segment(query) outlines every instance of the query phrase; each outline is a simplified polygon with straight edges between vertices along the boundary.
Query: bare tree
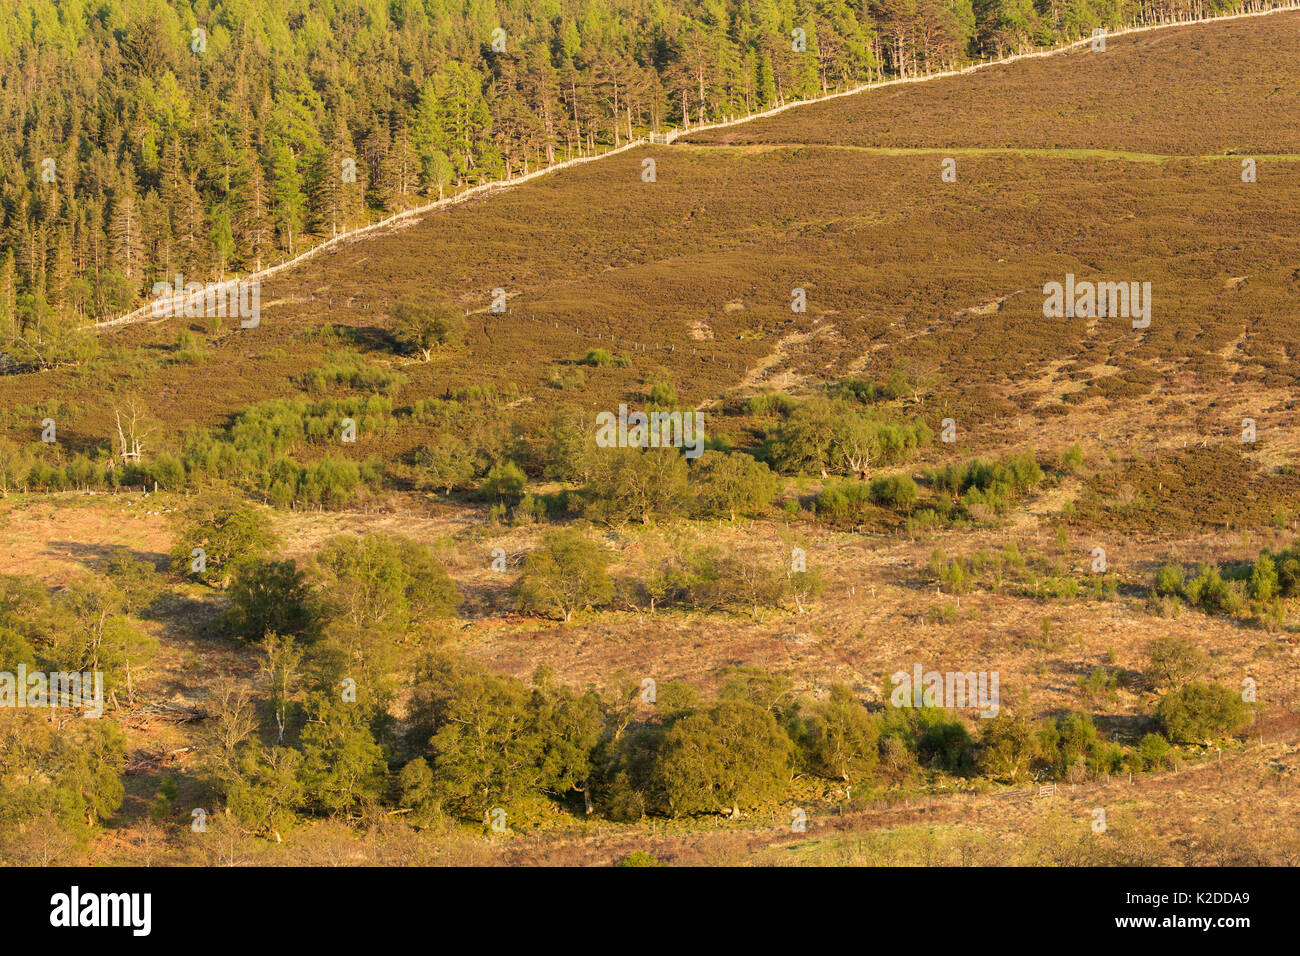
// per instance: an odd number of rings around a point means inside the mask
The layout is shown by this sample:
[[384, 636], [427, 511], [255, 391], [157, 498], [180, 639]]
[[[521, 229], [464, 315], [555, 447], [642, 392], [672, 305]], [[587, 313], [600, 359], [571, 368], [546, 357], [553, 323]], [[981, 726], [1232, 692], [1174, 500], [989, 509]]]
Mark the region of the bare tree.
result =
[[220, 684], [216, 692], [216, 697], [210, 707], [211, 719], [206, 729], [208, 741], [213, 750], [212, 761], [219, 774], [228, 779], [238, 776], [238, 747], [256, 734], [258, 723], [255, 708], [250, 689], [229, 678]]
[[145, 442], [150, 430], [147, 424], [147, 413], [141, 404], [133, 397], [127, 400], [125, 412], [120, 408], [114, 408], [115, 418], [119, 440], [120, 454], [123, 462], [134, 461], [139, 463]]

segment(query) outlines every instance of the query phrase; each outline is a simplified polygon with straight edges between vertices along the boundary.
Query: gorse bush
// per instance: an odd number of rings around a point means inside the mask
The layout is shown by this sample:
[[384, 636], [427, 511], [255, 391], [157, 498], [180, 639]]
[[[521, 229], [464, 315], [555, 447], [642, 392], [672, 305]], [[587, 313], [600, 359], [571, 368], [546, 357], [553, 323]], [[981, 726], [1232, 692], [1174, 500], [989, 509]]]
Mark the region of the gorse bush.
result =
[[453, 401], [467, 405], [481, 405], [493, 408], [501, 408], [520, 400], [521, 394], [518, 384], [511, 382], [500, 386], [494, 383], [478, 384], [456, 390], [449, 397]]
[[378, 395], [368, 397], [311, 402], [305, 399], [278, 400], [254, 406], [239, 415], [224, 433], [191, 429], [184, 436], [180, 458], [190, 483], [203, 479], [220, 479], [258, 490], [279, 507], [310, 506], [343, 507], [356, 501], [363, 493], [381, 485], [384, 467], [377, 461], [358, 464], [339, 455], [329, 454], [317, 462], [301, 465], [289, 452], [339, 441], [345, 419], [352, 419], [360, 443], [367, 436], [380, 437], [395, 428], [391, 399]]
[[391, 433], [397, 425], [388, 396], [373, 395], [311, 402], [304, 398], [265, 402], [242, 411], [227, 428], [211, 430], [192, 428], [183, 433], [179, 452], [158, 451], [151, 462], [133, 459], [122, 461], [104, 446], [91, 457], [81, 453], [67, 458], [61, 449], [41, 445], [35, 453], [0, 440], [0, 495], [13, 490], [53, 491], [157, 484], [165, 490], [185, 490], [223, 481], [260, 494], [278, 507], [346, 507], [382, 485], [386, 469], [376, 458], [359, 463], [329, 451], [317, 462], [302, 464], [292, 455], [334, 446], [343, 436], [344, 419], [353, 420], [358, 446]]
[[1118, 591], [1118, 581], [1113, 573], [1098, 574], [1086, 569], [1069, 567], [1060, 557], [1054, 559], [1034, 550], [1023, 554], [1013, 542], [999, 551], [989, 552], [978, 550], [968, 555], [951, 556], [941, 549], [932, 551], [927, 568], [930, 580], [942, 586], [948, 593], [961, 594], [975, 588], [999, 592], [1005, 590], [1018, 595], [1038, 599], [1072, 599], [1083, 595], [1099, 600], [1111, 600]]
[[182, 328], [179, 332], [174, 354], [177, 362], [189, 364], [196, 364], [206, 359], [207, 353], [191, 329]]
[[979, 771], [993, 779], [1014, 783], [1033, 777], [1073, 781], [1101, 777], [1127, 769], [1138, 771], [1164, 765], [1170, 747], [1164, 738], [1143, 742], [1141, 747], [1134, 750], [1104, 739], [1089, 715], [1075, 711], [1066, 712], [1054, 718], [1035, 721], [1023, 713], [1004, 710], [994, 718], [980, 721], [980, 738], [976, 751], [975, 764]]
[[954, 464], [930, 473], [929, 478], [936, 494], [947, 494], [967, 507], [977, 504], [984, 505], [999, 513], [1005, 510], [1011, 502], [1032, 489], [1043, 479], [1043, 472], [1032, 449], [993, 461], [975, 459], [964, 463]]
[[903, 474], [894, 474], [875, 478], [869, 482], [853, 481], [839, 481], [826, 485], [815, 500], [817, 514], [838, 522], [860, 521], [869, 515], [873, 506], [904, 512], [910, 511], [918, 496], [918, 488], [910, 476]]
[[578, 360], [578, 364], [599, 368], [620, 367], [627, 367], [631, 361], [624, 355], [613, 355], [603, 348], [596, 348], [588, 351], [582, 359]]
[[873, 479], [871, 486], [872, 499], [880, 505], [903, 511], [910, 510], [917, 498], [918, 492], [917, 486], [910, 476], [901, 473]]
[[343, 387], [395, 397], [406, 377], [379, 366], [365, 363], [357, 353], [344, 350], [338, 350], [328, 354], [324, 365], [305, 373], [301, 380], [301, 384], [317, 394], [333, 387]]
[[1157, 594], [1164, 596], [1181, 596], [1185, 585], [1185, 575], [1183, 567], [1176, 563], [1167, 563], [1158, 570], [1155, 581], [1155, 590]]
[[773, 415], [788, 416], [799, 404], [799, 400], [787, 394], [774, 392], [770, 392], [754, 396], [746, 400], [744, 404], [744, 411], [748, 414], [764, 417], [769, 417]]
[[1278, 594], [1284, 598], [1295, 598], [1300, 597], [1300, 550], [1290, 549], [1278, 553], [1275, 558], [1278, 576]]
[[652, 383], [648, 397], [648, 409], [669, 409], [676, 405], [678, 401], [677, 390], [671, 382], [661, 380]]
[[494, 465], [486, 475], [481, 489], [483, 496], [489, 500], [505, 504], [512, 508], [522, 499], [527, 479], [522, 469], [511, 460]]
[[392, 400], [383, 395], [315, 401], [299, 398], [268, 401], [252, 406], [239, 414], [224, 435], [191, 430], [187, 434], [182, 453], [188, 467], [196, 466], [204, 473], [218, 477], [229, 477], [222, 472], [222, 465], [254, 464], [266, 467], [276, 458], [296, 445], [321, 444], [339, 442], [343, 420], [350, 417], [355, 423], [359, 442], [369, 435], [384, 436], [395, 427]]
[[1190, 604], [1209, 614], [1234, 615], [1242, 609], [1245, 603], [1245, 589], [1240, 583], [1223, 580], [1221, 569], [1215, 565], [1202, 564], [1198, 567], [1196, 575], [1185, 582], [1181, 590], [1181, 595]]

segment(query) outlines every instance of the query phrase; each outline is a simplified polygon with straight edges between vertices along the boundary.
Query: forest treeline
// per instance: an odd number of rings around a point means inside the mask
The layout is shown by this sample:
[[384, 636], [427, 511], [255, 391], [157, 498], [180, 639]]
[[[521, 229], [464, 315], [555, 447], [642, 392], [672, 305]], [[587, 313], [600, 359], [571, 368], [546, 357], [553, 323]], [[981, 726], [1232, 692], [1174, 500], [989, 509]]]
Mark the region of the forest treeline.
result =
[[78, 358], [65, 344], [68, 328], [130, 309], [162, 278], [206, 279], [259, 268], [313, 241], [459, 187], [620, 144], [649, 130], [721, 119], [895, 75], [911, 75], [1086, 35], [1092, 28], [1232, 12], [1243, 0], [760, 0], [739, 3], [629, 0], [470, 0], [460, 4], [437, 0], [343, 0], [324, 6], [296, 0], [124, 0], [108, 3], [2, 0], [0, 22], [0, 343], [8, 362], [44, 366]]

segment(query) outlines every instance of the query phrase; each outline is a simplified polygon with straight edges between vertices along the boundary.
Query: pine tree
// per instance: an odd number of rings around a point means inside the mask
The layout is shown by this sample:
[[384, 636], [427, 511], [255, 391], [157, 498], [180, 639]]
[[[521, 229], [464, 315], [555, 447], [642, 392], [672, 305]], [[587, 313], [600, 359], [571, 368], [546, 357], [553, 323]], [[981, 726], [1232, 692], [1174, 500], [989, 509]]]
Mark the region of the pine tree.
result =
[[270, 188], [271, 212], [282, 247], [292, 255], [296, 237], [303, 227], [306, 202], [302, 190], [302, 182], [296, 159], [288, 143], [278, 139], [271, 147], [271, 181]]
[[125, 277], [138, 285], [142, 277], [142, 265], [143, 249], [139, 202], [130, 180], [124, 176], [115, 187], [109, 227], [109, 243], [110, 255]]
[[264, 258], [269, 254], [271, 238], [271, 224], [269, 212], [269, 195], [265, 177], [260, 162], [251, 148], [240, 149], [237, 163], [239, 187], [237, 191], [240, 198], [233, 225], [235, 233], [238, 258], [246, 268], [257, 270], [262, 268]]
[[6, 250], [0, 262], [0, 335], [6, 343], [13, 340], [19, 333], [16, 304], [16, 287], [13, 251]]
[[757, 110], [761, 111], [774, 105], [776, 101], [776, 88], [772, 69], [771, 56], [765, 52], [758, 60], [758, 74], [756, 80]]
[[163, 202], [155, 191], [149, 190], [141, 204], [142, 242], [144, 253], [142, 262], [146, 264], [143, 271], [143, 288], [147, 289], [156, 277], [164, 277], [169, 281], [179, 266], [174, 257], [174, 243], [170, 220]]
[[222, 208], [213, 216], [213, 223], [209, 238], [212, 251], [212, 268], [218, 277], [224, 278], [236, 249], [229, 210]]
[[48, 271], [47, 288], [50, 305], [62, 315], [70, 315], [74, 311], [71, 299], [71, 287], [74, 277], [71, 237], [67, 228], [58, 228]]

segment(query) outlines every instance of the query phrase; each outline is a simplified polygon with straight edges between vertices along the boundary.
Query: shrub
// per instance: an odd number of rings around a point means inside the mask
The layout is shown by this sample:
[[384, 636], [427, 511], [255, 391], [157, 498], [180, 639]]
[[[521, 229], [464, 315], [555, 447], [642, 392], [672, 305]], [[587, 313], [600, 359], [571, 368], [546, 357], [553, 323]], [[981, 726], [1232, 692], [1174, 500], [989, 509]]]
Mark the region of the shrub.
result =
[[1076, 685], [1080, 690], [1083, 700], [1091, 706], [1098, 706], [1104, 702], [1114, 700], [1119, 684], [1118, 680], [1105, 669], [1097, 666], [1085, 677], [1077, 678]]
[[1157, 594], [1164, 596], [1173, 596], [1178, 595], [1182, 592], [1185, 581], [1184, 571], [1181, 565], [1173, 562], [1164, 564], [1157, 572], [1155, 583], [1155, 590]]
[[30, 670], [37, 670], [37, 665], [34, 648], [20, 633], [10, 627], [0, 626], [0, 672], [7, 674], [14, 674], [20, 665]]
[[377, 803], [387, 785], [387, 769], [383, 752], [366, 722], [361, 708], [339, 700], [334, 692], [319, 692], [309, 697], [306, 705], [309, 717], [301, 733], [302, 772], [294, 775], [302, 784], [304, 800], [311, 809], [328, 814], [349, 814]]
[[585, 428], [585, 418], [580, 410], [569, 407], [557, 410], [539, 432], [540, 447], [532, 459], [532, 465], [547, 479], [569, 482], [587, 479], [591, 469], [592, 442]]
[[1203, 564], [1199, 567], [1197, 576], [1188, 582], [1184, 589], [1184, 594], [1189, 601], [1207, 613], [1232, 615], [1240, 611], [1244, 603], [1241, 592], [1229, 582], [1224, 580], [1218, 567]]
[[1146, 734], [1138, 744], [1137, 752], [1142, 768], [1151, 770], [1164, 768], [1168, 764], [1170, 752], [1170, 745], [1165, 738], [1157, 734]]
[[959, 595], [966, 593], [971, 587], [972, 572], [962, 558], [958, 557], [948, 559], [942, 550], [935, 549], [931, 556], [929, 566], [930, 573], [950, 594]]
[[667, 381], [657, 381], [652, 384], [649, 394], [649, 403], [651, 407], [670, 408], [678, 403], [678, 396], [674, 385]]
[[879, 504], [899, 510], [910, 510], [916, 500], [918, 492], [916, 484], [910, 476], [902, 473], [874, 479], [871, 485], [871, 497]]
[[648, 852], [643, 850], [637, 850], [620, 860], [617, 865], [620, 867], [660, 867], [665, 865]]
[[787, 417], [799, 404], [798, 400], [787, 394], [771, 392], [751, 397], [745, 402], [744, 409], [747, 414], [766, 417], [775, 414]]
[[173, 455], [166, 453], [160, 453], [155, 459], [150, 470], [153, 480], [164, 489], [171, 490], [177, 490], [183, 488], [186, 482], [186, 473], [183, 463]]
[[1172, 742], [1178, 744], [1208, 744], [1219, 738], [1233, 734], [1250, 722], [1250, 713], [1247, 704], [1232, 689], [1213, 683], [1193, 682], [1165, 694], [1157, 704], [1155, 715], [1163, 733]]
[[128, 547], [119, 547], [112, 550], [104, 573], [122, 594], [124, 609], [129, 613], [138, 613], [151, 607], [165, 588], [163, 578], [152, 561], [135, 558]]
[[1164, 637], [1155, 639], [1147, 649], [1148, 665], [1144, 672], [1145, 677], [1153, 688], [1171, 684], [1181, 684], [1199, 677], [1204, 673], [1207, 662], [1204, 654], [1188, 640], [1174, 637]]
[[1064, 470], [1071, 472], [1077, 472], [1082, 468], [1083, 462], [1083, 454], [1080, 445], [1076, 443], [1072, 445], [1063, 453], [1062, 460], [1062, 466]]
[[1280, 595], [1285, 598], [1300, 597], [1300, 554], [1288, 550], [1280, 553], [1277, 557], [1277, 563]]
[[121, 776], [125, 762], [126, 737], [115, 720], [76, 720], [67, 725], [51, 722], [35, 713], [21, 711], [6, 717], [5, 779], [0, 789], [0, 829], [4, 830], [6, 851], [32, 839], [40, 839], [41, 829], [24, 833], [28, 824], [38, 823], [43, 819], [51, 820], [78, 844], [90, 838], [92, 825], [114, 814], [122, 804], [124, 792]]
[[394, 396], [405, 379], [399, 374], [377, 366], [364, 363], [359, 355], [351, 352], [340, 350], [327, 354], [325, 365], [312, 370], [301, 377], [302, 384], [316, 392], [320, 392], [331, 386], [343, 385], [351, 388]]
[[345, 507], [356, 498], [364, 484], [362, 469], [357, 464], [346, 458], [330, 455], [302, 469], [299, 473], [295, 500], [308, 505], [320, 505], [335, 508]]
[[981, 459], [950, 465], [941, 470], [930, 472], [930, 479], [936, 493], [945, 492], [960, 499], [965, 506], [984, 505], [998, 512], [1003, 512], [1011, 501], [1035, 487], [1043, 479], [1043, 473], [1031, 448], [991, 462]]
[[1262, 552], [1253, 565], [1250, 577], [1250, 590], [1252, 598], [1263, 603], [1272, 602], [1279, 594], [1279, 576], [1276, 564], [1271, 556], [1266, 552]]
[[578, 364], [594, 367], [604, 368], [614, 366], [615, 360], [607, 350], [600, 348], [596, 348], [588, 351], [584, 357], [579, 360]]
[[301, 779], [303, 770], [302, 754], [293, 749], [279, 746], [267, 749], [254, 745], [247, 745], [239, 756], [238, 776], [229, 783], [227, 794], [227, 807], [236, 820], [256, 833], [279, 838], [292, 824], [305, 799], [306, 791]]
[[175, 355], [177, 362], [187, 364], [196, 364], [202, 361], [207, 355], [206, 351], [190, 329], [181, 329], [177, 341]]
[[497, 463], [489, 470], [482, 487], [482, 492], [485, 498], [513, 507], [522, 498], [527, 479], [522, 469], [512, 461]]
[[560, 390], [575, 390], [583, 388], [586, 383], [586, 377], [581, 369], [572, 369], [571, 371], [557, 367], [551, 369], [548, 374], [547, 385], [552, 388]]
[[450, 494], [453, 489], [467, 485], [475, 476], [475, 467], [473, 457], [466, 442], [456, 436], [443, 434], [438, 436], [434, 443], [419, 450], [415, 456], [417, 488], [441, 489], [444, 494]]

